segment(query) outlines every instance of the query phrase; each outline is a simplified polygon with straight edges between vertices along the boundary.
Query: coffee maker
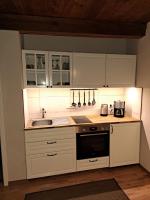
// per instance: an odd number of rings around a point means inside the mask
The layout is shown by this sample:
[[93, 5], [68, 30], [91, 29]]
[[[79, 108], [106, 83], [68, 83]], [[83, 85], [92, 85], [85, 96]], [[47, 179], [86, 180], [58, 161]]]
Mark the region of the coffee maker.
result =
[[114, 117], [124, 117], [125, 113], [125, 101], [119, 101], [121, 100], [117, 101], [114, 101]]

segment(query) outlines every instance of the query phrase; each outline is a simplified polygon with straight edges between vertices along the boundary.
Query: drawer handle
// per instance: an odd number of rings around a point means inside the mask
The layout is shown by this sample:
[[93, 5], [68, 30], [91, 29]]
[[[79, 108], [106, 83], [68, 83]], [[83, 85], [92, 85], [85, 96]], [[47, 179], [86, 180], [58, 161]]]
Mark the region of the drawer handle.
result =
[[47, 142], [47, 144], [56, 144], [56, 141], [52, 141], [54, 142]]
[[97, 159], [93, 160], [89, 160], [89, 162], [97, 162], [99, 160]]
[[47, 156], [56, 156], [58, 154], [56, 153], [54, 154], [47, 154]]

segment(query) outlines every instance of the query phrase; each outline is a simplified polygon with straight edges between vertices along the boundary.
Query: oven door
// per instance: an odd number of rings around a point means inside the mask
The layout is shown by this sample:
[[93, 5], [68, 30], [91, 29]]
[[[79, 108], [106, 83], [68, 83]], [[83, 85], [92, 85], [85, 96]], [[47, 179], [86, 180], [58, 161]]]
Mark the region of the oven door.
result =
[[100, 157], [109, 156], [109, 133], [107, 132], [95, 132], [93, 133], [78, 133], [76, 134], [77, 150], [77, 160], [92, 158], [96, 157]]

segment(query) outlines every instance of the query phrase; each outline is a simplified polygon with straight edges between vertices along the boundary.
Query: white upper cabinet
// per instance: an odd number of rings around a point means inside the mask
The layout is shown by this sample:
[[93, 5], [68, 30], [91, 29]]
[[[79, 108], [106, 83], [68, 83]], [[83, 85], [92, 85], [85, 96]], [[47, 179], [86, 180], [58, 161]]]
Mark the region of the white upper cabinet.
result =
[[136, 62], [136, 56], [134, 55], [117, 55], [113, 54], [111, 55], [107, 55], [106, 58], [106, 85], [109, 87], [126, 87], [135, 86], [135, 80]]
[[49, 85], [48, 70], [48, 52], [42, 51], [24, 50], [23, 49], [22, 54], [23, 67], [24, 73], [24, 83], [25, 87], [45, 87]]
[[50, 74], [50, 78], [51, 82], [50, 84], [54, 87], [67, 87], [72, 85], [72, 53], [64, 52], [50, 52], [49, 55], [49, 60]]
[[102, 87], [104, 84], [105, 86], [105, 54], [86, 53], [73, 53], [73, 87]]
[[72, 85], [72, 53], [62, 52], [53, 52], [43, 51], [27, 50], [23, 50], [22, 52], [22, 56], [24, 72], [24, 83], [25, 87], [68, 87]]
[[24, 71], [24, 83], [25, 87], [62, 87], [87, 88], [110, 87], [131, 87], [135, 86], [136, 57], [135, 55], [123, 55], [109, 54], [83, 53], [54, 52], [43, 51], [27, 50], [23, 50], [22, 56]]

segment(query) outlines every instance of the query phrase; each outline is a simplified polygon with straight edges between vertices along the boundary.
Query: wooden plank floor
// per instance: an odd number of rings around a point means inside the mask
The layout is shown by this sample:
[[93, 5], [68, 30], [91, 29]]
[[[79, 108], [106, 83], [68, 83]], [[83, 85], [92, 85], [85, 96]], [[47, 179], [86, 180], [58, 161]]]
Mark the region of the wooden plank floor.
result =
[[150, 200], [150, 174], [146, 172], [143, 168], [138, 165], [133, 165], [131, 166], [113, 168], [109, 169], [109, 168], [79, 172], [74, 173], [70, 174], [60, 175], [44, 178], [30, 180], [11, 182], [9, 186], [10, 187], [4, 187], [0, 186], [0, 200], [24, 200], [24, 194], [39, 191], [66, 186], [82, 183], [93, 181], [101, 180], [104, 179], [115, 178], [121, 187], [128, 196], [130, 200]]

